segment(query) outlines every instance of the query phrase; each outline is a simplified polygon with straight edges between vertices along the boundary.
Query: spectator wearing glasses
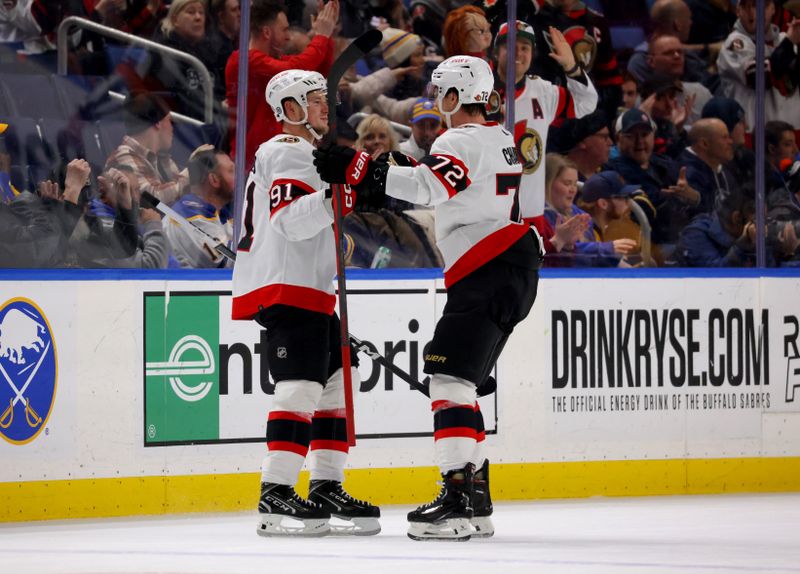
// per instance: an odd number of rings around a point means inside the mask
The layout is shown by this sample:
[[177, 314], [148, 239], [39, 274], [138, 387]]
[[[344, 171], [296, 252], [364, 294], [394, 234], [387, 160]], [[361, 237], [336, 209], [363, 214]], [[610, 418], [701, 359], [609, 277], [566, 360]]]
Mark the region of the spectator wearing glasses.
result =
[[[576, 166], [578, 171], [579, 181], [585, 181], [601, 170], [603, 165], [607, 163], [612, 144], [607, 118], [602, 110], [598, 110], [582, 118], [566, 120], [560, 127], [553, 129], [553, 136], [551, 140], [553, 144], [552, 151], [564, 154]], [[548, 151], [552, 150], [548, 145]]]
[[[704, 82], [710, 75], [708, 71], [709, 64], [707, 59], [709, 52], [708, 46], [687, 46], [692, 23], [692, 13], [684, 0], [657, 0], [651, 7], [652, 38], [664, 35], [675, 36], [685, 45], [685, 61], [684, 74], [680, 79], [684, 81]], [[641, 82], [649, 76], [649, 66], [647, 59], [649, 43], [645, 41], [636, 47], [627, 65], [628, 72], [632, 74]]]
[[673, 35], [666, 35], [656, 37], [650, 41], [647, 59], [650, 71], [644, 79], [648, 79], [655, 75], [662, 76], [681, 82], [683, 94], [678, 101], [679, 105], [684, 105], [685, 101], [691, 98], [691, 111], [685, 122], [686, 130], [690, 129], [691, 123], [701, 117], [703, 106], [711, 99], [712, 95], [706, 87], [698, 82], [682, 81], [685, 71], [686, 60], [685, 55], [685, 47], [679, 38]]

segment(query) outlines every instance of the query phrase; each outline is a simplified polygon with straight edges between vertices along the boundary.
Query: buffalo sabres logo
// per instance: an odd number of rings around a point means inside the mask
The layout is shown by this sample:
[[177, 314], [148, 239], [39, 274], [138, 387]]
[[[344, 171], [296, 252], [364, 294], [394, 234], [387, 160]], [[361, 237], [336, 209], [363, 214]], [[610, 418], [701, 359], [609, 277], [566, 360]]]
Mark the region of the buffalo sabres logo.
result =
[[35, 439], [44, 427], [53, 407], [57, 382], [57, 363], [55, 343], [50, 326], [44, 314], [35, 303], [27, 299], [17, 298], [5, 302], [0, 309], [0, 397], [0, 434], [7, 441], [17, 444], [25, 444]]
[[538, 168], [541, 162], [543, 155], [543, 146], [541, 136], [534, 130], [528, 127], [518, 141], [518, 149], [523, 166], [524, 173], [529, 174], [534, 173]]

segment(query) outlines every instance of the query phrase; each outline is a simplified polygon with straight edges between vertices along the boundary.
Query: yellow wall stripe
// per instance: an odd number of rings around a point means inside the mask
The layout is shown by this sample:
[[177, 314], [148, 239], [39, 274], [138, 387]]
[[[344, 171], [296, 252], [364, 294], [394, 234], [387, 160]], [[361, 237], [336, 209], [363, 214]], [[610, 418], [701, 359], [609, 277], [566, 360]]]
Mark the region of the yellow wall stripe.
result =
[[[800, 491], [800, 457], [787, 458], [759, 458], [611, 461], [548, 463], [496, 464], [491, 467], [492, 497], [496, 500], [514, 500], [600, 496], [629, 496]], [[163, 514], [174, 513], [255, 510], [258, 496], [259, 473], [44, 481], [0, 484], [0, 522]], [[359, 469], [347, 471], [346, 487], [354, 496], [368, 499], [377, 504], [415, 504], [431, 500], [438, 491], [436, 469], [432, 467], [417, 468]], [[301, 476], [301, 484], [307, 483], [307, 476]]]

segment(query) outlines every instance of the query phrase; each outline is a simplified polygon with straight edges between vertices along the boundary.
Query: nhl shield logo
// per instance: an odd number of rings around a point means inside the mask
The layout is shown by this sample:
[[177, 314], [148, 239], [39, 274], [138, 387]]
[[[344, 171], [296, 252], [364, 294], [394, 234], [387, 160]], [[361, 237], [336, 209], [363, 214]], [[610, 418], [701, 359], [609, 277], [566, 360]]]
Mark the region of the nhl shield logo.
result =
[[0, 436], [13, 444], [25, 444], [35, 439], [44, 427], [54, 404], [57, 381], [57, 360], [55, 343], [50, 326], [42, 310], [33, 302], [24, 298], [16, 298], [5, 302], [0, 308], [0, 380]]

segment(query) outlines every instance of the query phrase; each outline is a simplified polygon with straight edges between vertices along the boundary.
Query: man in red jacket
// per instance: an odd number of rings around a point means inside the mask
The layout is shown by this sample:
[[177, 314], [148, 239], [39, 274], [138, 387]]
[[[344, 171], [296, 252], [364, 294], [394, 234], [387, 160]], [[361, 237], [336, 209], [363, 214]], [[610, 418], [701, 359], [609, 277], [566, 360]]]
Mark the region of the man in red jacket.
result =
[[[246, 169], [251, 170], [255, 157], [255, 153], [261, 144], [282, 131], [269, 106], [265, 105], [265, 89], [270, 79], [281, 71], [292, 69], [315, 71], [327, 76], [333, 60], [334, 44], [332, 37], [339, 15], [339, 0], [331, 0], [322, 6], [312, 26], [313, 39], [302, 53], [288, 57], [281, 54], [289, 38], [289, 26], [285, 6], [281, 0], [255, 0], [251, 5], [250, 26], [247, 110], [246, 115]], [[231, 128], [229, 132], [232, 158], [236, 151], [236, 114], [238, 91], [239, 51], [235, 50], [229, 57], [225, 71], [227, 103], [231, 112]]]

